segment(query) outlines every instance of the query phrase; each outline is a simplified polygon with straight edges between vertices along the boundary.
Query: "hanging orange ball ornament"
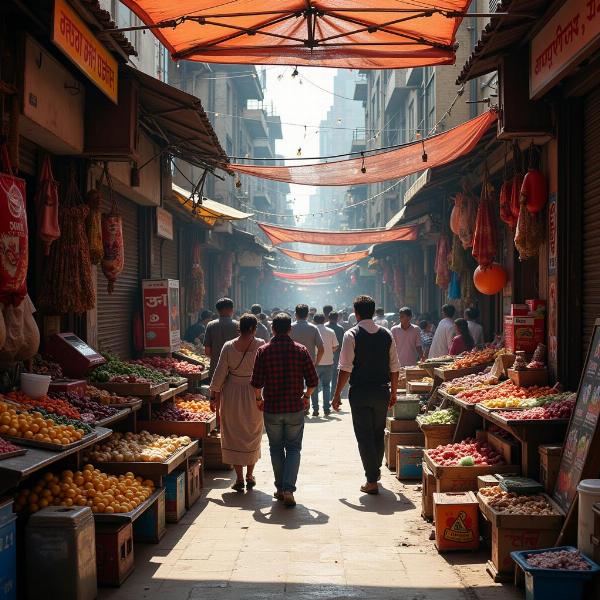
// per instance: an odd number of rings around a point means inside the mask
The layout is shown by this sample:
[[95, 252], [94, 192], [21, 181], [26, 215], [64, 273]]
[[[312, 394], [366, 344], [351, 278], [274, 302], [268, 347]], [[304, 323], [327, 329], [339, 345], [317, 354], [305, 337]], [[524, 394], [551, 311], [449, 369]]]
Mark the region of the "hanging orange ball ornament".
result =
[[474, 285], [479, 292], [486, 295], [493, 295], [501, 291], [507, 283], [508, 277], [506, 270], [502, 266], [497, 263], [493, 263], [487, 266], [478, 266], [473, 275]]

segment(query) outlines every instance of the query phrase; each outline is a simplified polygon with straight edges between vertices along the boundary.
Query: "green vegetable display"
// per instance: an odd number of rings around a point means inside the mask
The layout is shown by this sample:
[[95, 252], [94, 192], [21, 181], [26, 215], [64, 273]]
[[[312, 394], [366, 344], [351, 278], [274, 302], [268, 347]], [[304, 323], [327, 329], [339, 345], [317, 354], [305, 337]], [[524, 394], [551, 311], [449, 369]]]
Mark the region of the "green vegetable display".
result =
[[107, 362], [94, 370], [91, 374], [90, 378], [91, 382], [107, 383], [105, 382], [136, 383], [143, 382], [162, 383], [166, 382], [170, 379], [163, 374], [152, 368], [143, 365], [123, 362], [115, 356], [108, 354], [103, 355]]
[[56, 423], [60, 425], [71, 425], [78, 429], [83, 430], [87, 434], [92, 433], [93, 429], [90, 425], [80, 420], [70, 418], [52, 413], [44, 409], [39, 407], [35, 407], [35, 411], [43, 415], [44, 418], [50, 419]]
[[464, 456], [466, 457], [462, 457], [459, 461], [459, 466], [473, 466], [475, 465], [475, 461], [473, 457], [471, 456]]
[[531, 408], [543, 406], [550, 404], [558, 403], [563, 402], [569, 398], [572, 394], [572, 392], [564, 392], [562, 393], [552, 394], [536, 398], [524, 399], [520, 402], [519, 407], [527, 408]]
[[445, 409], [439, 409], [425, 414], [418, 417], [419, 424], [424, 425], [452, 425], [457, 423], [459, 414], [457, 409], [453, 407]]

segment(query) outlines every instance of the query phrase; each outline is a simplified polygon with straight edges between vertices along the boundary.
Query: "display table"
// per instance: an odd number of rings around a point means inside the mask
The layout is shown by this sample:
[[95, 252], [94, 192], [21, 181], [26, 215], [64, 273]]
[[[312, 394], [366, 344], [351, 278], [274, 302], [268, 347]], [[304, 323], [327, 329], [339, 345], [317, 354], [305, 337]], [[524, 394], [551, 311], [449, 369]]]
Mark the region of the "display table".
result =
[[488, 428], [489, 424], [495, 425], [509, 433], [521, 443], [521, 466], [523, 475], [537, 480], [539, 476], [540, 461], [539, 456], [539, 446], [543, 444], [562, 444], [570, 421], [566, 419], [546, 420], [539, 419], [533, 420], [507, 420], [499, 415], [499, 411], [491, 410], [479, 405], [475, 405], [475, 410], [484, 420], [484, 428]]
[[188, 436], [194, 439], [199, 439], [206, 438], [216, 427], [216, 416], [209, 421], [165, 421], [161, 420], [143, 421], [138, 422], [139, 429], [162, 435], [171, 435]]
[[67, 457], [77, 454], [93, 445], [106, 439], [112, 435], [112, 430], [101, 427], [95, 427], [96, 436], [84, 443], [70, 449], [63, 451], [56, 451], [37, 448], [29, 448], [26, 454], [0, 461], [0, 492], [4, 492], [17, 485], [19, 482], [40, 470]]

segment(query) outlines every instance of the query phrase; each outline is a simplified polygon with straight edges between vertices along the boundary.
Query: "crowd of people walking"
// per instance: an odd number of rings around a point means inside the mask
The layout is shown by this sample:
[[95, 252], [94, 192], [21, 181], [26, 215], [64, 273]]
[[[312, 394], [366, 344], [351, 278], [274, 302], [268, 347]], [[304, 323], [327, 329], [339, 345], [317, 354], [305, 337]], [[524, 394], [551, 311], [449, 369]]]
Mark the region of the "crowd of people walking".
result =
[[419, 319], [419, 325], [414, 324], [412, 309], [403, 306], [396, 315], [398, 323], [390, 327], [390, 317], [368, 296], [357, 296], [352, 311], [336, 311], [332, 305], [324, 306], [321, 313], [305, 304], [295, 306], [293, 320], [290, 312], [274, 308], [269, 319], [258, 303], [235, 320], [233, 300], [224, 297], [216, 303], [217, 319], [204, 310], [183, 338], [202, 345], [210, 361], [210, 406], [219, 415], [223, 462], [234, 466], [237, 477], [232, 489], [240, 492], [255, 487], [254, 466], [260, 458], [263, 428], [267, 435], [274, 476], [275, 498], [288, 506], [295, 506], [296, 483], [299, 469], [305, 420], [307, 416], [320, 417], [320, 394], [325, 418], [334, 410], [339, 412], [346, 387], [355, 435], [365, 474], [361, 492], [378, 495], [384, 448], [384, 430], [388, 411], [396, 401], [400, 370], [424, 358], [461, 353], [483, 343], [483, 328], [476, 321], [477, 309], [467, 309], [465, 317], [454, 320], [455, 307], [449, 304], [442, 307], [443, 317], [435, 329], [429, 319]]

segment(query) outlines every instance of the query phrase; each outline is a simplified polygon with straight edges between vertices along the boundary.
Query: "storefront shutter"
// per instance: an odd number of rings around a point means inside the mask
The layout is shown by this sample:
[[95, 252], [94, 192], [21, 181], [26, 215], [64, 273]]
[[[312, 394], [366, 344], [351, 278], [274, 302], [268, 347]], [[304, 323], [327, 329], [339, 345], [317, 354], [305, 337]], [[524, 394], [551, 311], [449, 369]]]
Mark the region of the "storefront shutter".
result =
[[[109, 351], [121, 357], [132, 357], [132, 315], [139, 307], [140, 288], [139, 267], [139, 239], [138, 206], [131, 201], [121, 196], [116, 196], [123, 223], [124, 245], [124, 268], [117, 280], [113, 293], [109, 295], [107, 291], [107, 281], [99, 266], [98, 271], [98, 298], [97, 307], [98, 341], [99, 348], [103, 351]], [[102, 212], [110, 212], [110, 202], [103, 193]]]
[[19, 170], [30, 175], [35, 176], [37, 175], [38, 164], [38, 151], [39, 149], [37, 145], [26, 138], [20, 136], [19, 145]]
[[180, 232], [175, 223], [174, 222], [173, 240], [161, 239], [162, 249], [162, 270], [164, 278], [179, 279], [178, 249], [179, 245], [179, 238]]
[[583, 325], [582, 339], [584, 356], [587, 351], [595, 320], [600, 317], [600, 237], [598, 233], [600, 229], [600, 171], [598, 167], [600, 160], [600, 112], [598, 108], [600, 104], [600, 87], [586, 97], [584, 104], [584, 143], [583, 154], [584, 158], [583, 205], [583, 307], [582, 321]]

